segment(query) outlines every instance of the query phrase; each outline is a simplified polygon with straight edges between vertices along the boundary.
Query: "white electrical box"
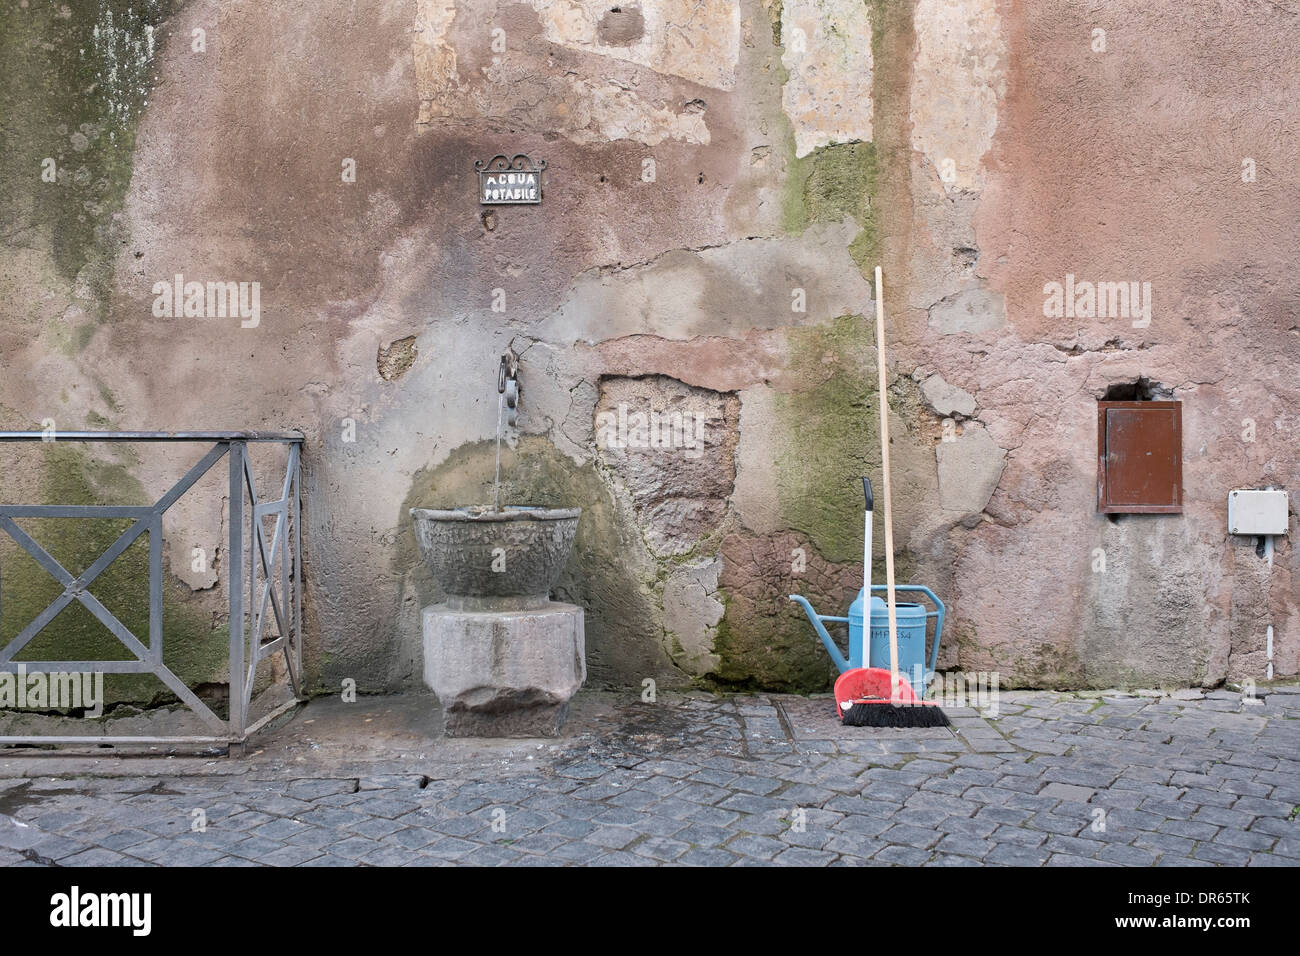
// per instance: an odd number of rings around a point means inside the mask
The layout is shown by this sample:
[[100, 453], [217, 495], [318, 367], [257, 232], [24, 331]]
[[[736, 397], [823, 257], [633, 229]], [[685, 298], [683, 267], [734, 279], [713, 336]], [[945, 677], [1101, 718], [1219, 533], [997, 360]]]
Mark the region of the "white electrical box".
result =
[[1288, 492], [1284, 490], [1232, 490], [1228, 498], [1228, 523], [1230, 533], [1242, 535], [1286, 535], [1288, 530]]

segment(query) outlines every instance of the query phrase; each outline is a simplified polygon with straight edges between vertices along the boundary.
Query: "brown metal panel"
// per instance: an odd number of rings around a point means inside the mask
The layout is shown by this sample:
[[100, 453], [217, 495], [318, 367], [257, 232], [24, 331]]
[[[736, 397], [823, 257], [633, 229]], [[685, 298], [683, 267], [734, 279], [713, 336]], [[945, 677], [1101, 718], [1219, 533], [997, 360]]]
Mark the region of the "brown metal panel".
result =
[[1106, 402], [1098, 402], [1098, 472], [1099, 512], [1104, 513], [1182, 513], [1181, 451], [1181, 402]]

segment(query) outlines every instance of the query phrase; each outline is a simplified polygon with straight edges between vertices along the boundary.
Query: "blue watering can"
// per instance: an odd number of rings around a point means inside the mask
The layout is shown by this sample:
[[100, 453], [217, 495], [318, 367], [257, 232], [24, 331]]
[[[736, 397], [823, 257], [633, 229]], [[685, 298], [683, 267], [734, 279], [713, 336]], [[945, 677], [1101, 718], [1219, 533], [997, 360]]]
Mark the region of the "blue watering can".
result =
[[[789, 595], [790, 599], [801, 605], [839, 672], [862, 667], [889, 668], [889, 624], [886, 601], [872, 594], [869, 641], [864, 643], [863, 612], [864, 590], [860, 590], [850, 607], [848, 617], [818, 614], [803, 595]], [[928, 611], [923, 603], [896, 602], [899, 674], [921, 695], [935, 671], [946, 607], [931, 589], [923, 585], [895, 585], [895, 592], [921, 592], [934, 603], [936, 610]], [[825, 627], [828, 622], [849, 624], [849, 650], [847, 660]], [[935, 620], [934, 640], [927, 660], [925, 643], [930, 618]], [[873, 585], [872, 591], [884, 593], [887, 585]]]
[[[871, 482], [863, 477], [866, 505], [864, 544], [864, 585], [851, 605], [847, 617], [818, 614], [805, 597], [793, 594], [788, 597], [803, 607], [817, 634], [840, 673], [851, 669], [871, 667], [889, 670], [890, 661], [888, 609], [885, 600], [873, 594], [870, 598], [870, 622], [864, 639], [864, 605], [868, 588], [873, 592], [887, 592], [887, 585], [870, 585], [870, 572], [873, 506]], [[928, 611], [922, 603], [895, 601], [899, 673], [921, 697], [935, 670], [946, 608], [932, 590], [922, 585], [895, 585], [895, 592], [922, 593], [935, 604], [936, 611]], [[826, 622], [849, 624], [849, 652], [847, 660], [826, 629]], [[934, 639], [928, 660], [926, 654], [926, 634], [929, 618], [935, 618]]]

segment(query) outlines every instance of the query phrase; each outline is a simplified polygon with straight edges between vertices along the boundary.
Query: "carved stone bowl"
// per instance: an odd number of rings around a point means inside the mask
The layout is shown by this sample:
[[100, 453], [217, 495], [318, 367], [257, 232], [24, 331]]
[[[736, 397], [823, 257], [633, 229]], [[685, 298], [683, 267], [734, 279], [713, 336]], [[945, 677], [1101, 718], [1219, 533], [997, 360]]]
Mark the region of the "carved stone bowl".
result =
[[437, 584], [445, 591], [449, 609], [470, 611], [538, 608], [547, 605], [549, 593], [568, 560], [581, 510], [508, 506], [499, 511], [486, 507], [463, 508], [451, 510], [411, 509], [419, 549]]

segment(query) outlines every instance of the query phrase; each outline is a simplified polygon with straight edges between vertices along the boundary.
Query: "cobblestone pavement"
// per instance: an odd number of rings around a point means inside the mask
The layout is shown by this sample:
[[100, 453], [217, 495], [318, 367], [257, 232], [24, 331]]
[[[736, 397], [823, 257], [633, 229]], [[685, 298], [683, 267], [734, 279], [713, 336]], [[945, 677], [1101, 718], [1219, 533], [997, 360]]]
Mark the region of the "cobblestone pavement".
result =
[[374, 698], [350, 705], [316, 701], [245, 757], [81, 758], [20, 754], [0, 763], [0, 863], [7, 865], [636, 865], [891, 864], [918, 865], [1300, 865], [1300, 687], [1281, 687], [1252, 702], [1226, 691], [1168, 697], [1003, 693], [996, 718], [949, 708], [953, 729], [879, 730], [840, 727], [827, 698], [663, 696], [654, 704], [583, 694], [565, 739], [501, 743], [434, 740], [411, 717], [428, 711], [427, 699]]

